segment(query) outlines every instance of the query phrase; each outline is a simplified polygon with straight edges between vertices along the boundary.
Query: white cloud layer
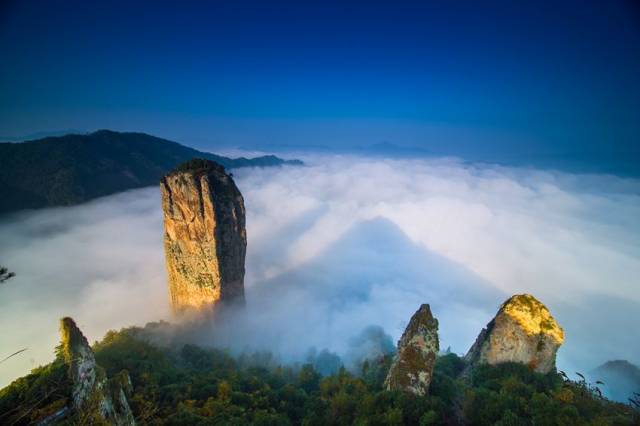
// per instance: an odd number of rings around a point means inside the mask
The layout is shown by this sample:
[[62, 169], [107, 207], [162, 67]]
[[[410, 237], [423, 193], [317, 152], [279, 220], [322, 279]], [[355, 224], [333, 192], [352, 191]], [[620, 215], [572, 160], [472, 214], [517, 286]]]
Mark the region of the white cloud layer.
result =
[[[585, 371], [606, 360], [621, 358], [640, 363], [640, 328], [636, 327], [640, 303], [640, 196], [640, 181], [606, 176], [575, 175], [484, 165], [469, 165], [450, 159], [426, 160], [389, 160], [331, 156], [306, 158], [308, 166], [235, 170], [235, 179], [245, 197], [249, 243], [246, 280], [248, 308], [240, 330], [217, 335], [219, 345], [266, 347], [289, 356], [302, 356], [311, 345], [347, 354], [350, 340], [369, 325], [380, 325], [396, 340], [410, 317], [421, 303], [429, 303], [440, 322], [441, 345], [463, 354], [505, 298], [514, 293], [532, 293], [546, 304], [565, 329], [567, 339], [559, 354], [559, 367]], [[28, 346], [27, 352], [0, 365], [0, 385], [50, 359], [57, 341], [57, 318], [71, 314], [91, 340], [100, 338], [106, 330], [169, 317], [162, 247], [162, 225], [158, 190], [150, 188], [107, 197], [82, 206], [44, 210], [15, 216], [0, 223], [0, 260], [19, 275], [0, 288], [0, 339], [3, 355]]]

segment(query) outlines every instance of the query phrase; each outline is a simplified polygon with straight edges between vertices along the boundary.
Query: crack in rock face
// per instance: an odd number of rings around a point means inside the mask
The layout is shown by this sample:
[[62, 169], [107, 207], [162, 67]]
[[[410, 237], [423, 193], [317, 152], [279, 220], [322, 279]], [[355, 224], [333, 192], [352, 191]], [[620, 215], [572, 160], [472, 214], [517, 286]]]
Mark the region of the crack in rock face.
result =
[[556, 354], [564, 339], [564, 332], [544, 304], [531, 295], [527, 294], [513, 296], [503, 303], [496, 315], [481, 332], [466, 356], [467, 362], [471, 365], [486, 363], [492, 365], [507, 362], [517, 362], [528, 366], [536, 372], [547, 373], [555, 369]]
[[174, 313], [180, 314], [190, 310], [200, 310], [210, 307], [221, 301], [244, 302], [244, 284], [246, 244], [245, 214], [244, 201], [232, 178], [223, 167], [212, 161], [195, 159], [179, 166], [161, 180], [162, 207], [164, 218], [164, 243], [170, 300]]
[[432, 378], [437, 354], [439, 350], [438, 327], [438, 321], [433, 317], [428, 304], [423, 304], [413, 316], [398, 343], [398, 350], [385, 381], [385, 388], [389, 390], [399, 390], [422, 396], [427, 394]]

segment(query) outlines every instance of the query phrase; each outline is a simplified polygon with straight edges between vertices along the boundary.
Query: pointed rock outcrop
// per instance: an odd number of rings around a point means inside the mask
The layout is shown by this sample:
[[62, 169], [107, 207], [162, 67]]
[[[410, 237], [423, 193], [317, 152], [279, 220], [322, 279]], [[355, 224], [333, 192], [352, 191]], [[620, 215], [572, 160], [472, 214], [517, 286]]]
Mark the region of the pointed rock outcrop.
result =
[[72, 385], [72, 408], [77, 414], [78, 419], [88, 424], [103, 423], [114, 425], [135, 425], [134, 418], [127, 400], [127, 395], [131, 389], [131, 382], [128, 374], [124, 370], [111, 380], [108, 379], [104, 370], [96, 362], [94, 354], [85, 337], [71, 318], [67, 317], [62, 319], [60, 323], [61, 341], [60, 349], [65, 361], [69, 368], [69, 375]]
[[433, 317], [429, 304], [423, 304], [413, 316], [398, 343], [398, 350], [385, 381], [385, 387], [389, 390], [400, 390], [422, 396], [427, 394], [432, 377], [437, 354], [439, 350], [438, 327], [438, 321]]
[[485, 363], [493, 365], [505, 362], [515, 362], [524, 364], [541, 373], [547, 373], [555, 368], [556, 352], [564, 340], [564, 332], [545, 306], [530, 294], [522, 294], [513, 296], [503, 303], [496, 315], [481, 332], [465, 358], [470, 366]]
[[208, 160], [195, 159], [181, 165], [162, 179], [161, 188], [165, 235], [164, 242], [171, 304], [175, 313], [212, 306], [221, 301], [244, 302], [244, 280], [246, 245], [245, 212], [243, 197], [231, 177], [221, 165]]

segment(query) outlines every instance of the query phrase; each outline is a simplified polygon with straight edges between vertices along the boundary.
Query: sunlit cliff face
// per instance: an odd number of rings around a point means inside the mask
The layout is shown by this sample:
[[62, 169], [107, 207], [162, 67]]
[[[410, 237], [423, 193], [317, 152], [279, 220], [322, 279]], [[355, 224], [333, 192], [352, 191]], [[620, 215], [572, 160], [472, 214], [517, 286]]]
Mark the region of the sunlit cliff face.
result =
[[541, 373], [547, 373], [556, 367], [556, 354], [564, 339], [563, 331], [545, 306], [530, 294], [513, 295], [501, 306], [496, 315], [480, 333], [476, 341], [466, 357], [472, 365], [486, 363], [494, 365], [506, 362], [515, 362], [523, 364]]
[[513, 319], [527, 335], [539, 335], [543, 334], [550, 337], [558, 346], [564, 342], [564, 333], [562, 329], [546, 307], [539, 301], [529, 294], [512, 296], [501, 308], [501, 312]]
[[244, 300], [244, 265], [246, 248], [245, 212], [242, 196], [232, 180], [222, 168], [209, 162], [190, 169], [173, 172], [165, 177], [160, 184], [165, 235], [164, 243], [170, 300], [175, 313], [210, 308], [218, 301], [230, 299]]

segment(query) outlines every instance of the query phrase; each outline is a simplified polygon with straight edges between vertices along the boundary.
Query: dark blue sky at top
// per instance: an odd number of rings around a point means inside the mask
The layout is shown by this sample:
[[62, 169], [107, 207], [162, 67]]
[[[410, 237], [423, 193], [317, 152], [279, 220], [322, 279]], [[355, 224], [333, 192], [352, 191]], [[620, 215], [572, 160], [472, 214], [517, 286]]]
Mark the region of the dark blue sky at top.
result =
[[636, 1], [470, 2], [282, 2], [276, 1], [174, 2], [4, 1], [0, 3], [0, 135], [7, 136], [62, 129], [94, 130], [99, 128], [144, 131], [194, 145], [265, 146], [276, 144], [354, 146], [388, 142], [403, 145], [457, 149], [472, 146], [478, 149], [549, 153], [638, 151], [640, 132], [640, 5]]

